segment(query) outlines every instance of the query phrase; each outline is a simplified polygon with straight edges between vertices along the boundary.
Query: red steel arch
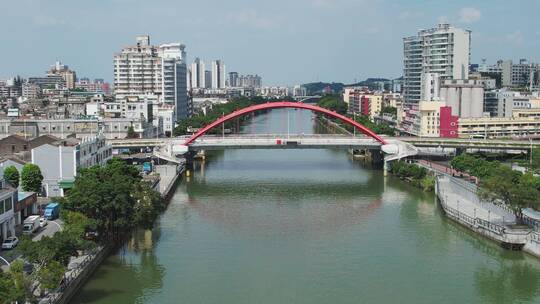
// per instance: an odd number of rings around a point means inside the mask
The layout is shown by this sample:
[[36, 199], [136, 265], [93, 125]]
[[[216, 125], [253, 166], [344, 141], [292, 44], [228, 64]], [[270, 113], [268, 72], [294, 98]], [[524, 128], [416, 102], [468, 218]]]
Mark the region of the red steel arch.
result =
[[374, 132], [361, 124], [343, 115], [318, 106], [296, 102], [270, 102], [268, 103], [255, 105], [240, 109], [220, 118], [199, 130], [183, 143], [187, 146], [211, 129], [223, 123], [240, 116], [260, 110], [283, 108], [292, 108], [305, 109], [324, 114], [343, 121], [353, 126], [366, 135], [371, 137], [379, 142], [383, 145], [385, 145], [386, 141]]

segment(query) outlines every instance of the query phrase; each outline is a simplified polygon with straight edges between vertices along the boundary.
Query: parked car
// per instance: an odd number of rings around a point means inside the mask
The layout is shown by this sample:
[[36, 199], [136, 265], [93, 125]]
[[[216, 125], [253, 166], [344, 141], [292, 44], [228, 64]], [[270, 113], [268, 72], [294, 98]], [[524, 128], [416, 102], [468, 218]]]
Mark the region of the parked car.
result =
[[6, 238], [2, 244], [2, 249], [12, 249], [16, 247], [19, 242], [19, 239], [16, 237], [12, 237], [14, 236]]
[[47, 226], [48, 222], [46, 218], [44, 217], [40, 217], [39, 222], [40, 227], [42, 228], [46, 226]]

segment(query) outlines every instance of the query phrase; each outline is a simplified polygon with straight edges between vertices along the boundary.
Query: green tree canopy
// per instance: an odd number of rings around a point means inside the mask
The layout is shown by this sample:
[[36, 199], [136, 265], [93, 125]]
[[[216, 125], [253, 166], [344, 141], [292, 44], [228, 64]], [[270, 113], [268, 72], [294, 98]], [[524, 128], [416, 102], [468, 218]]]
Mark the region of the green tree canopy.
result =
[[24, 165], [22, 169], [21, 174], [22, 187], [24, 191], [41, 192], [43, 177], [39, 166], [29, 163]]
[[120, 159], [114, 158], [107, 165], [102, 167], [96, 166], [81, 170], [77, 176], [73, 187], [66, 198], [62, 203], [64, 209], [81, 213], [92, 221], [100, 234], [110, 237], [116, 237], [138, 225], [151, 226], [164, 207], [161, 196], [145, 185], [136, 167], [129, 165]]
[[129, 128], [128, 128], [126, 137], [129, 138], [137, 138], [138, 136], [138, 135], [135, 131], [133, 127], [134, 126], [129, 126]]
[[14, 166], [8, 166], [4, 171], [4, 176], [7, 182], [11, 185], [16, 188], [19, 186], [20, 176], [20, 175], [16, 167]]
[[341, 114], [346, 114], [348, 110], [348, 106], [347, 105], [343, 100], [341, 96], [342, 95], [329, 94], [327, 95], [326, 95], [320, 99], [317, 105], [319, 106]]
[[58, 288], [66, 270], [66, 269], [62, 264], [57, 261], [52, 261], [45, 266], [41, 267], [38, 271], [37, 276], [40, 283], [42, 287], [48, 290], [52, 290]]

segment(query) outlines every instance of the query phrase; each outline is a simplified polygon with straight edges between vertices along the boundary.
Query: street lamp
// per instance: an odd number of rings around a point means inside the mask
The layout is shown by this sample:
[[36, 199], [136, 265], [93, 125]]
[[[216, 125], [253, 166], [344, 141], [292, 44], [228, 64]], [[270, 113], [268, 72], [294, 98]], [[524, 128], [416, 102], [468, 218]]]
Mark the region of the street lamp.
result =
[[532, 166], [533, 150], [532, 142], [532, 138], [530, 137], [529, 136], [530, 148], [530, 166]]

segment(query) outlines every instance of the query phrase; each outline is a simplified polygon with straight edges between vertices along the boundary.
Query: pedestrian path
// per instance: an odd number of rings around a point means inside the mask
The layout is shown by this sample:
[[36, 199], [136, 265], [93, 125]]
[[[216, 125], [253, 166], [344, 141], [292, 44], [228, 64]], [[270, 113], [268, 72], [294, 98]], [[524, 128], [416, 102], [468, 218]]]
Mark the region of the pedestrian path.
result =
[[449, 207], [472, 218], [476, 218], [496, 224], [503, 225], [514, 224], [516, 221], [514, 214], [510, 211], [502, 207], [489, 202], [482, 201], [478, 198], [476, 185], [447, 176], [444, 176], [439, 178], [438, 182], [440, 197], [444, 199], [445, 204]]

